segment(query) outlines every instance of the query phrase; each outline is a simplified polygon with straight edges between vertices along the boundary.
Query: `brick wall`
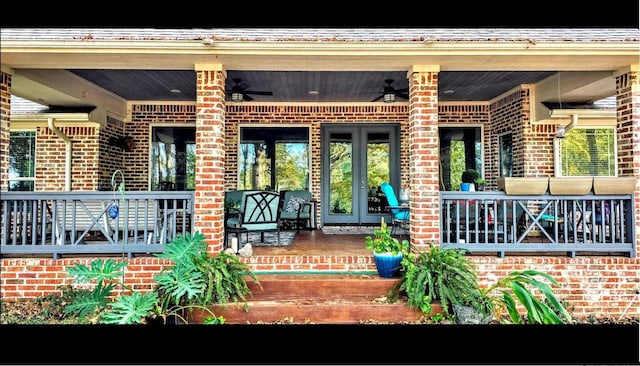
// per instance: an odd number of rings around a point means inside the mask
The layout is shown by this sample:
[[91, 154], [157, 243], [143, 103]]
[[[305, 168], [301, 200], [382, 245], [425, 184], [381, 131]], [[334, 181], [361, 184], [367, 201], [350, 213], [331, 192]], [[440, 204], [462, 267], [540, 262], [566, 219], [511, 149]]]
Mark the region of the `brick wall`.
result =
[[[72, 140], [71, 191], [93, 191], [98, 190], [99, 164], [100, 159], [99, 128], [95, 127], [63, 127], [59, 130]], [[36, 150], [35, 187], [36, 191], [60, 191], [65, 190], [66, 148], [66, 143], [47, 127], [36, 129]]]
[[496, 160], [492, 160], [498, 169], [497, 163], [498, 145], [497, 136], [504, 133], [512, 132], [513, 160], [513, 177], [524, 177], [524, 159], [525, 151], [523, 146], [526, 126], [524, 124], [525, 119], [524, 112], [526, 99], [529, 97], [529, 90], [519, 90], [490, 104], [491, 122], [493, 129], [495, 141], [491, 142], [491, 156]]
[[[603, 316], [617, 318], [623, 315], [627, 317], [640, 317], [640, 303], [634, 292], [640, 288], [640, 261], [636, 258], [608, 257], [577, 257], [513, 256], [502, 258], [491, 256], [470, 256], [477, 268], [481, 286], [487, 287], [493, 284], [500, 278], [516, 270], [535, 269], [550, 274], [560, 285], [553, 290], [557, 296], [572, 313], [576, 317]], [[82, 258], [50, 259], [37, 258], [3, 259], [0, 280], [3, 301], [13, 301], [53, 294], [63, 294], [59, 286], [70, 285], [72, 280], [67, 273], [67, 269], [75, 263], [89, 264], [95, 258], [83, 257]], [[326, 256], [280, 256], [276, 257], [250, 257], [248, 263], [256, 273], [275, 271], [295, 271], [304, 270], [311, 263], [314, 270], [341, 271], [368, 271], [375, 273], [375, 265], [371, 257], [353, 256], [340, 257]], [[125, 271], [125, 282], [137, 291], [149, 291], [153, 286], [153, 276], [170, 264], [167, 260], [150, 257], [139, 257], [127, 260], [129, 264]]]
[[[21, 299], [31, 299], [52, 294], [63, 295], [60, 286], [71, 285], [73, 278], [68, 275], [67, 270], [76, 263], [90, 266], [90, 262], [98, 258], [85, 257], [81, 258], [48, 259], [38, 258], [20, 258], [12, 259], [6, 258], [2, 260], [2, 274], [1, 278], [2, 292], [2, 300], [7, 301], [13, 301]], [[129, 265], [125, 268], [125, 283], [137, 291], [147, 291], [152, 289], [155, 284], [153, 277], [165, 267], [169, 265], [170, 261], [153, 257], [145, 257], [128, 260]], [[119, 257], [114, 260], [121, 261]]]
[[[122, 138], [124, 135], [124, 122], [111, 117], [107, 117], [107, 128], [100, 128], [99, 145], [100, 156], [99, 163], [99, 175], [98, 190], [105, 191], [110, 191], [114, 189], [111, 183], [111, 178], [116, 170], [124, 171], [126, 166], [125, 161], [125, 153], [120, 147], [110, 144], [110, 138]], [[117, 179], [117, 184], [121, 181]]]
[[616, 77], [617, 101], [617, 114], [618, 172], [620, 176], [636, 176], [635, 203], [635, 215], [636, 219], [635, 223], [636, 243], [640, 243], [640, 121], [640, 72], [633, 71], [622, 74]]

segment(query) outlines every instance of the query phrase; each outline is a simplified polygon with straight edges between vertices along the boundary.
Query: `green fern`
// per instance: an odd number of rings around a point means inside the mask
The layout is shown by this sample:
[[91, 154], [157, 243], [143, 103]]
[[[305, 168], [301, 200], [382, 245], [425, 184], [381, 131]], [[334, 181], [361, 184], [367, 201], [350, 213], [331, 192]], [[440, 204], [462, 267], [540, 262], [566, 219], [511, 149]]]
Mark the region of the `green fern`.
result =
[[469, 301], [469, 299], [479, 297], [481, 293], [478, 284], [477, 276], [474, 270], [473, 264], [466, 256], [466, 249], [444, 249], [431, 245], [428, 250], [406, 255], [402, 263], [403, 268], [401, 280], [389, 291], [388, 297], [395, 301], [404, 292], [407, 296], [407, 304], [412, 307], [420, 309], [424, 312], [432, 310], [430, 302], [434, 300], [440, 301], [444, 312], [448, 315], [452, 314], [451, 308], [453, 304], [461, 304]]

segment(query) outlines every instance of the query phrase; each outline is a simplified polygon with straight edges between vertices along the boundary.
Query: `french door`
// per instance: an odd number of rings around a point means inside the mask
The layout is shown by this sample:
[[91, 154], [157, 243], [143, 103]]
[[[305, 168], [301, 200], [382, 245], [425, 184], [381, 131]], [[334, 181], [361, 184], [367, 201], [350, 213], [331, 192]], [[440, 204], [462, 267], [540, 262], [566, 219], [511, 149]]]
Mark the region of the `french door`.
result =
[[399, 162], [398, 126], [389, 124], [380, 125], [352, 124], [348, 125], [332, 125], [322, 126], [322, 223], [327, 224], [376, 224], [380, 222], [380, 217], [386, 214], [384, 207], [386, 201], [379, 189], [382, 182], [389, 181], [397, 191], [400, 177]]

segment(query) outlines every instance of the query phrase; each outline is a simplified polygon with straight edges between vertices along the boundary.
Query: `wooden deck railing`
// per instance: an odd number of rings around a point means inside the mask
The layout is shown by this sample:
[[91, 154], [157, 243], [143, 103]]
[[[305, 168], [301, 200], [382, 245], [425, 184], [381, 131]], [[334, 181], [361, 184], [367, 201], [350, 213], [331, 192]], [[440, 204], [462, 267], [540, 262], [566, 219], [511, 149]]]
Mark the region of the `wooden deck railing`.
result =
[[633, 194], [615, 195], [596, 195], [592, 194], [575, 196], [565, 195], [507, 195], [503, 192], [440, 192], [442, 246], [465, 248], [473, 253], [486, 252], [495, 252], [501, 257], [508, 253], [548, 253], [552, 254], [565, 253], [570, 256], [578, 254], [621, 254], [634, 257], [636, 253]]
[[137, 253], [161, 252], [164, 244], [170, 242], [175, 236], [193, 231], [193, 205], [194, 193], [190, 191], [152, 192], [125, 192], [122, 197], [119, 192], [3, 192], [0, 201], [0, 254], [52, 254], [56, 258], [63, 254], [89, 254], [126, 253], [131, 256]]
[[[465, 248], [474, 253], [495, 253], [500, 256], [510, 253], [559, 254], [574, 256], [578, 254], [623, 255], [634, 257], [636, 253], [633, 194], [615, 195], [507, 195], [503, 192], [440, 192], [442, 246], [446, 248], [457, 247]], [[77, 254], [126, 253], [130, 256], [135, 254], [161, 252], [164, 245], [178, 235], [194, 231], [193, 210], [194, 191], [177, 191], [125, 192], [123, 199], [118, 192], [93, 192], [2, 192], [0, 203], [0, 254], [51, 254], [56, 258], [63, 254]], [[109, 215], [113, 205], [119, 206], [116, 220]]]

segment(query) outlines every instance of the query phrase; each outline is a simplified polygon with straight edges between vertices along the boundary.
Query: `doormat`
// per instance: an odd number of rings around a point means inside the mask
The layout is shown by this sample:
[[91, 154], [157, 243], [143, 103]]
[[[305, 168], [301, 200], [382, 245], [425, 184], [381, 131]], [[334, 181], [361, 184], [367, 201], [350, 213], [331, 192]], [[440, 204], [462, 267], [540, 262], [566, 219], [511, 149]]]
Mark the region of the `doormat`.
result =
[[[264, 232], [264, 243], [261, 242], [260, 232], [252, 232], [248, 233], [248, 241], [246, 234], [240, 234], [241, 247], [248, 242], [252, 247], [261, 246], [287, 246], [291, 245], [296, 233], [295, 229], [288, 231], [280, 231], [280, 237], [279, 244], [277, 240], [278, 238], [276, 232]], [[230, 234], [228, 240], [228, 247], [231, 247], [231, 242], [232, 238], [235, 238], [235, 234]]]
[[322, 229], [323, 234], [332, 235], [348, 234], [353, 235], [373, 235], [373, 231], [380, 226], [323, 226]]

